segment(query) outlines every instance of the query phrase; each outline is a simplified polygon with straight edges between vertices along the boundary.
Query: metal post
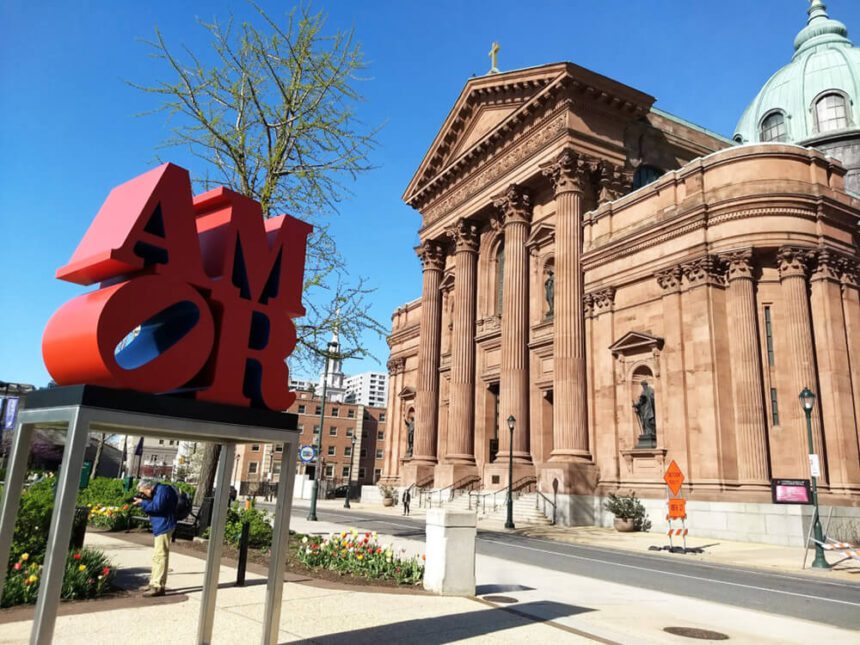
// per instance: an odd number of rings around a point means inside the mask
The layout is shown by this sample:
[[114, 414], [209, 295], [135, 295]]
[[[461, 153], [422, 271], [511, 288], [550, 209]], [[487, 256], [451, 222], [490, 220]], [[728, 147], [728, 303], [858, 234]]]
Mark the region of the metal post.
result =
[[235, 450], [235, 443], [222, 444], [215, 479], [216, 487], [207, 557], [198, 625], [197, 644], [207, 645], [211, 643], [223, 543], [229, 499], [230, 471]]
[[77, 495], [80, 483], [82, 467], [89, 429], [89, 415], [77, 408], [69, 423], [68, 429], [49, 532], [46, 555], [34, 617], [34, 626], [31, 636], [31, 645], [46, 645], [52, 642], [69, 548]]
[[512, 474], [513, 454], [513, 436], [515, 421], [515, 417], [512, 415], [508, 417], [508, 425], [510, 432], [510, 445], [508, 475], [507, 513], [507, 516], [505, 524], [505, 529], [514, 529], [515, 527], [513, 520]]
[[243, 522], [240, 536], [238, 561], [237, 566], [237, 573], [236, 586], [244, 586], [247, 562], [247, 558], [250, 528], [250, 522], [247, 520]]
[[34, 425], [19, 421], [16, 429], [12, 447], [11, 459], [8, 466], [0, 511], [0, 564], [0, 594], [4, 588], [7, 571], [7, 565], [13, 537], [16, 518], [20, 502], [23, 484], [25, 478]]
[[317, 521], [317, 504], [319, 481], [321, 477], [322, 439], [324, 428], [324, 421], [328, 372], [333, 343], [330, 342], [325, 357], [325, 366], [323, 378], [322, 393], [320, 408], [320, 424], [319, 433], [317, 439], [317, 470], [316, 475], [312, 483], [310, 506], [307, 521]]
[[344, 508], [351, 508], [350, 504], [351, 490], [351, 483], [352, 465], [355, 458], [355, 430], [353, 433], [351, 440], [351, 451], [350, 455], [351, 459], [349, 465], [346, 496], [344, 504]]
[[[264, 629], [262, 641], [263, 645], [274, 645], [279, 642], [280, 616], [282, 603], [284, 579], [288, 548], [290, 511], [292, 503], [295, 476], [289, 476], [285, 479], [283, 488], [276, 497], [275, 520], [273, 529], [272, 546], [268, 576], [263, 625]], [[297, 439], [285, 444], [282, 459], [286, 459], [288, 464], [296, 464], [298, 449]]]
[[[820, 521], [820, 516], [817, 492], [817, 478], [810, 472], [812, 501], [814, 506], [814, 512], [813, 525], [815, 537], [815, 557], [811, 568], [822, 568], [829, 569], [830, 566], [826, 559], [822, 545], [824, 541], [824, 537]], [[810, 456], [814, 454], [813, 440], [811, 418], [812, 407], [814, 400], [814, 394], [805, 387], [801, 397], [806, 418], [807, 428], [808, 449]], [[807, 405], [803, 398], [805, 394], [810, 397], [811, 402]]]

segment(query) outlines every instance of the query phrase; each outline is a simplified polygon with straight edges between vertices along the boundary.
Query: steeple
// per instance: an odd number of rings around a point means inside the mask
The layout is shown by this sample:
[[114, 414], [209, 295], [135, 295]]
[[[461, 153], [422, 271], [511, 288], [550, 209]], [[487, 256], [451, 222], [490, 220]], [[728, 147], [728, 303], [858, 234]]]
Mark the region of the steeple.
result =
[[[329, 371], [320, 374], [319, 391], [321, 391], [323, 380], [326, 380], [326, 396], [327, 400], [337, 402], [343, 402], [346, 390], [344, 382], [345, 376], [342, 370], [342, 360], [339, 358], [332, 358], [326, 362]], [[338, 307], [335, 314], [335, 322], [333, 326], [331, 339], [328, 344], [328, 352], [336, 354], [340, 353], [339, 337], [340, 311]]]
[[841, 42], [849, 46], [853, 45], [847, 37], [847, 27], [842, 23], [829, 17], [823, 0], [811, 0], [810, 5], [807, 11], [808, 15], [807, 26], [800, 31], [794, 40], [795, 57], [803, 50], [825, 43], [834, 43]]

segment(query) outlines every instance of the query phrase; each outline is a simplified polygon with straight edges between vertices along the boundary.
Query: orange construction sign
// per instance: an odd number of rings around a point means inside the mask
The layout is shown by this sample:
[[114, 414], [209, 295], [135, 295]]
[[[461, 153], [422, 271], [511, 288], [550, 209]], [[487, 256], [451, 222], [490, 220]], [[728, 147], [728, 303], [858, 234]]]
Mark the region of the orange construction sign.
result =
[[664, 480], [668, 486], [673, 495], [678, 495], [685, 478], [681, 470], [675, 461], [672, 460], [664, 475]]
[[668, 500], [668, 519], [686, 519], [686, 499], [680, 498]]

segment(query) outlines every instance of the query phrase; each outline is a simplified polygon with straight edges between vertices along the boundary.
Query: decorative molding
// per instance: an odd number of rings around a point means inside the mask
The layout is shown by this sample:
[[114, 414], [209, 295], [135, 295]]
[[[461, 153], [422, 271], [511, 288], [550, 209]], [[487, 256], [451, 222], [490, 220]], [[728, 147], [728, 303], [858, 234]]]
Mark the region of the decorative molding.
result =
[[841, 263], [841, 257], [837, 254], [832, 252], [827, 249], [821, 249], [811, 254], [812, 264], [812, 272], [811, 281], [827, 280], [835, 282], [840, 282], [842, 270]]
[[479, 336], [500, 331], [501, 327], [501, 314], [495, 314], [476, 321], [476, 336]]
[[465, 218], [461, 218], [453, 225], [446, 230], [446, 234], [454, 243], [456, 253], [466, 252], [471, 253], [477, 253], [479, 246], [479, 226], [475, 221]]
[[858, 289], [858, 273], [860, 273], [860, 261], [854, 258], [846, 257], [842, 257], [840, 261], [840, 270], [841, 268], [840, 280], [843, 292], [850, 288]]
[[499, 210], [503, 218], [504, 226], [515, 223], [522, 223], [527, 224], [531, 221], [532, 207], [531, 197], [528, 191], [515, 184], [510, 184], [505, 192], [492, 198], [493, 206]]
[[594, 298], [593, 294], [583, 294], [583, 310], [585, 318], [591, 318], [594, 314]]
[[415, 249], [422, 265], [422, 271], [434, 270], [439, 271], [443, 271], [445, 260], [445, 252], [443, 246], [435, 240], [426, 240]]
[[656, 360], [664, 344], [664, 339], [643, 332], [631, 331], [623, 336], [609, 347], [614, 357], [618, 359], [625, 357], [647, 354], [651, 355]]

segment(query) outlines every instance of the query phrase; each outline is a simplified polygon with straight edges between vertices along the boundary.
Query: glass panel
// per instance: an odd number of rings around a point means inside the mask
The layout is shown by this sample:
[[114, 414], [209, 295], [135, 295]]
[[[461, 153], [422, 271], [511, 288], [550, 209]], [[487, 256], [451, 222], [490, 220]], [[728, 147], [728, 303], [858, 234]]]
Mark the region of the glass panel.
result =
[[761, 141], [766, 142], [783, 142], [787, 141], [787, 131], [784, 116], [781, 112], [774, 112], [764, 119], [761, 126]]
[[826, 94], [816, 104], [816, 108], [819, 132], [824, 132], [847, 128], [848, 127], [847, 108], [845, 99], [841, 94]]

